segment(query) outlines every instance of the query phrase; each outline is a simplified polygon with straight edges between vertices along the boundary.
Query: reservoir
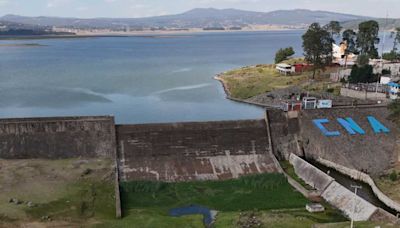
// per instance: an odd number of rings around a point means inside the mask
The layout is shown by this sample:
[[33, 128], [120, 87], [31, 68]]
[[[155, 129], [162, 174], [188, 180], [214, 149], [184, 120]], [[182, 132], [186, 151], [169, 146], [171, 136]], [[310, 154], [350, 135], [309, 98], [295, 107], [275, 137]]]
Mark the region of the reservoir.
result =
[[0, 40], [0, 118], [89, 115], [114, 115], [117, 123], [145, 123], [229, 120], [263, 118], [263, 109], [227, 100], [221, 84], [212, 78], [218, 73], [248, 65], [273, 63], [276, 51], [280, 48], [292, 46], [296, 52], [295, 56], [302, 56], [302, 30], [287, 31], [207, 33], [188, 34], [184, 35], [120, 37], [103, 37], [68, 39], [16, 40]]
[[[115, 115], [117, 123], [145, 123], [244, 119], [263, 118], [263, 109], [252, 106], [238, 103], [226, 99], [222, 86], [212, 77], [221, 72], [251, 64], [272, 63], [277, 49], [292, 45], [295, 49], [297, 55], [301, 55], [301, 36], [304, 31], [271, 31], [265, 32], [207, 33], [167, 36], [107, 37], [70, 39], [24, 40], [8, 40], [0, 41], [0, 118], [54, 116], [93, 115]], [[34, 43], [40, 45], [17, 45]]]

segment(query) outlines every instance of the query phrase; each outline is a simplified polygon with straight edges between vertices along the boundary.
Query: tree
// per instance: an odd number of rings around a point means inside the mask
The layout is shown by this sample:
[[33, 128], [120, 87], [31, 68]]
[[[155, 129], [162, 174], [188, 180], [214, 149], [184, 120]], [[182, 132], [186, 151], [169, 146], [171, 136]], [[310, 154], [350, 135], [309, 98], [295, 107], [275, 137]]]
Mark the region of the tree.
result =
[[302, 36], [303, 40], [303, 45], [305, 60], [313, 64], [313, 74], [312, 78], [315, 79], [315, 74], [317, 69], [323, 69], [332, 62], [332, 40], [329, 32], [324, 29], [317, 23], [312, 23], [306, 33]]
[[349, 82], [352, 83], [370, 83], [375, 82], [377, 81], [377, 77], [374, 73], [373, 75], [373, 67], [370, 65], [365, 65], [363, 66], [353, 65], [351, 73], [349, 77]]
[[340, 22], [336, 21], [331, 21], [326, 25], [325, 24], [324, 29], [328, 31], [329, 33], [330, 31], [331, 38], [333, 41], [334, 43], [334, 36], [337, 35], [339, 36], [342, 29], [342, 25], [341, 27]]
[[275, 63], [279, 63], [285, 60], [287, 60], [287, 58], [295, 54], [295, 52], [293, 48], [291, 47], [286, 48], [282, 49], [282, 48], [278, 50], [275, 56]]
[[366, 54], [360, 54], [357, 59], [357, 62], [358, 66], [364, 66], [369, 64], [369, 56]]
[[343, 32], [342, 37], [343, 41], [346, 41], [347, 43], [347, 45], [346, 54], [353, 53], [357, 53], [356, 42], [357, 37], [357, 33], [355, 31], [351, 29], [348, 29]]
[[398, 48], [397, 50], [397, 46], [400, 42], [400, 27], [399, 27], [395, 29], [396, 30], [391, 33], [391, 38], [395, 39], [393, 41], [393, 47], [392, 51], [395, 52], [397, 52]]
[[377, 43], [378, 45], [380, 40], [378, 36], [379, 30], [379, 23], [373, 20], [363, 22], [359, 24], [359, 31], [357, 37], [357, 46], [360, 50], [361, 54], [366, 54], [371, 58], [378, 58], [378, 52], [376, 46]]

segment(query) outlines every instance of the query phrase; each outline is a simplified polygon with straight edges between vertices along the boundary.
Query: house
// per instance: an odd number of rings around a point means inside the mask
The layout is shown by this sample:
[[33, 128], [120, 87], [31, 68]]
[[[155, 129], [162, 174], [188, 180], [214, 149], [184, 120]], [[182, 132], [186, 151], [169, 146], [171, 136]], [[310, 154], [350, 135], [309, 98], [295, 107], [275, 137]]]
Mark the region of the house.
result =
[[335, 44], [335, 43], [332, 44], [333, 56], [332, 63], [338, 64], [342, 66], [351, 66], [355, 64], [356, 64], [357, 58], [358, 56], [352, 53], [347, 53], [347, 55], [346, 56], [346, 51], [348, 47], [347, 43], [348, 42], [344, 41], [340, 43], [340, 46]]
[[280, 63], [276, 65], [276, 68], [277, 70], [280, 74], [289, 75], [296, 72], [295, 69], [295, 67], [291, 65], [284, 63]]

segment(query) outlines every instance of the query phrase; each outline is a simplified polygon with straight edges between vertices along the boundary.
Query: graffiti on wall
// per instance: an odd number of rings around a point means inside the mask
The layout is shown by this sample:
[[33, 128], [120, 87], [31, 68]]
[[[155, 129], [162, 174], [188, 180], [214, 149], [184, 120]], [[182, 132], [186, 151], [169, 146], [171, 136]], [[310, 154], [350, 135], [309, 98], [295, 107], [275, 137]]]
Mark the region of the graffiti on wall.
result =
[[[365, 135], [366, 133], [364, 129], [359, 126], [353, 119], [348, 117], [349, 118], [337, 118], [337, 122], [346, 130], [348, 134], [353, 135]], [[326, 125], [330, 122], [328, 119], [316, 119], [312, 121], [314, 124], [325, 136], [330, 137], [340, 136], [341, 134], [338, 130], [327, 129]], [[373, 116], [367, 116], [367, 119], [374, 133], [378, 134], [383, 133], [388, 133], [391, 131]]]

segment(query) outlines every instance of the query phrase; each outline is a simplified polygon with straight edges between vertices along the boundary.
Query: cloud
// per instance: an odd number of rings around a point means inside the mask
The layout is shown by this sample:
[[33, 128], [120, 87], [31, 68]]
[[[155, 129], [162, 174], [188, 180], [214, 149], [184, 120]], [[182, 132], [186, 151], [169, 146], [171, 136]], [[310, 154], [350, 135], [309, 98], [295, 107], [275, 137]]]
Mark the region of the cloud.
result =
[[10, 2], [7, 0], [0, 0], [0, 6], [4, 6], [8, 4]]
[[70, 3], [72, 1], [70, 0], [48, 0], [47, 3], [47, 8], [54, 8], [64, 6]]

